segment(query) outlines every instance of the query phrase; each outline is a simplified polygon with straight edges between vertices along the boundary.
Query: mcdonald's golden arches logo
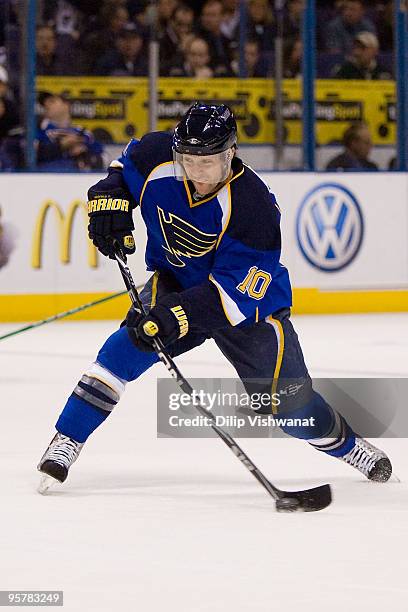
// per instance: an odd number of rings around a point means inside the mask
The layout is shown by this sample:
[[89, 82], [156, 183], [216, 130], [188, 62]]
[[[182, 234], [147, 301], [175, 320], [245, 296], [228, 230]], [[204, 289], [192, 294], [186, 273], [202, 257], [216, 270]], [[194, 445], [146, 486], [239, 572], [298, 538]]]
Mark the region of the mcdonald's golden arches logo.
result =
[[[71, 242], [74, 218], [78, 210], [82, 210], [85, 226], [85, 231], [87, 231], [88, 221], [88, 216], [85, 202], [78, 200], [72, 201], [65, 215], [61, 206], [53, 200], [48, 200], [42, 205], [37, 218], [33, 238], [31, 264], [34, 269], [38, 269], [42, 267], [42, 249], [44, 237], [44, 227], [48, 214], [50, 210], [54, 210], [57, 223], [59, 244], [59, 256], [61, 263], [65, 264], [70, 263], [71, 257]], [[88, 263], [91, 268], [96, 268], [98, 264], [97, 257], [97, 250], [87, 236], [88, 246]]]

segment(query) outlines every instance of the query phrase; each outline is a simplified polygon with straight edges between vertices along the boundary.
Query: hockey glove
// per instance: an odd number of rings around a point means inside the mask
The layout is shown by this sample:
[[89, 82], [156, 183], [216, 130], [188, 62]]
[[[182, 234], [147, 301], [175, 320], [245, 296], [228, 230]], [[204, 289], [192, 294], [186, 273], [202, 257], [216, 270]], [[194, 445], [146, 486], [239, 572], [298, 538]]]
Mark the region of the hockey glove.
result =
[[88, 190], [88, 212], [90, 220], [88, 228], [89, 237], [101, 253], [115, 260], [115, 254], [113, 244], [113, 239], [117, 240], [123, 252], [127, 255], [135, 253], [135, 244], [132, 232], [134, 228], [132, 213], [135, 204], [129, 193], [124, 187], [121, 173], [113, 172], [105, 179], [99, 182]]
[[162, 298], [158, 304], [151, 309], [148, 315], [140, 317], [132, 307], [129, 312], [126, 321], [128, 332], [132, 341], [137, 348], [144, 352], [152, 352], [155, 350], [152, 344], [153, 338], [159, 337], [165, 346], [171, 344], [176, 340], [184, 336], [188, 333], [189, 327], [188, 319], [184, 309], [180, 303], [179, 294], [175, 293], [171, 293]]

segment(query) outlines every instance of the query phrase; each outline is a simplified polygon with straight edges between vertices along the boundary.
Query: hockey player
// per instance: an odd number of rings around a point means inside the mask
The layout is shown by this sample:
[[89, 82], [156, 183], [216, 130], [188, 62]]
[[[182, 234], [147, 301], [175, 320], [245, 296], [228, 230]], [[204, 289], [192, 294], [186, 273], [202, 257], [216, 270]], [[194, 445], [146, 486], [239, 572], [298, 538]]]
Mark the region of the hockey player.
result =
[[102, 346], [95, 361], [85, 372], [69, 398], [56, 424], [57, 432], [37, 466], [43, 476], [40, 492], [44, 492], [53, 481], [64, 482], [88, 437], [105, 421], [120, 399], [127, 383], [136, 379], [159, 360], [151, 345], [152, 334], [157, 333], [174, 358], [211, 338], [234, 367], [249, 392], [279, 390], [286, 399], [283, 408], [292, 418], [315, 419], [314, 425], [287, 429], [291, 435], [305, 440], [316, 449], [350, 464], [371, 480], [383, 482], [388, 480], [393, 469], [386, 455], [354, 432], [344, 419], [313, 388], [297, 337], [290, 320], [291, 290], [288, 272], [279, 260], [281, 251], [280, 212], [276, 199], [262, 179], [236, 156], [236, 122], [228, 106], [195, 103], [176, 127], [173, 136], [160, 132], [148, 133], [140, 141], [131, 140], [119, 160], [112, 162], [107, 176], [88, 191], [89, 235], [101, 253], [114, 259], [113, 239], [119, 242], [124, 253], [131, 255], [135, 251], [132, 212], [139, 205], [147, 231], [146, 264], [153, 273], [140, 296], [150, 311], [144, 317], [131, 308], [124, 323]]

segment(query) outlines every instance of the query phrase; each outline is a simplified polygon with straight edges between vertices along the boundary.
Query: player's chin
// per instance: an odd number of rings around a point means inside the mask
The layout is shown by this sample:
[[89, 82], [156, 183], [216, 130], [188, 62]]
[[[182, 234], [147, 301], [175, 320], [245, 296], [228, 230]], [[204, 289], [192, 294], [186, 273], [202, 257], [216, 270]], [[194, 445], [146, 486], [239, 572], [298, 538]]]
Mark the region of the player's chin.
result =
[[198, 190], [199, 192], [201, 187], [202, 191], [203, 190], [214, 185], [217, 185], [218, 182], [213, 180], [214, 179], [208, 180], [204, 177], [203, 179], [202, 175], [199, 179], [200, 180], [192, 179], [191, 179], [194, 184]]
[[204, 179], [202, 175], [198, 177], [194, 176], [189, 176], [189, 179], [193, 182], [198, 185], [205, 185], [207, 184], [206, 177], [204, 177]]

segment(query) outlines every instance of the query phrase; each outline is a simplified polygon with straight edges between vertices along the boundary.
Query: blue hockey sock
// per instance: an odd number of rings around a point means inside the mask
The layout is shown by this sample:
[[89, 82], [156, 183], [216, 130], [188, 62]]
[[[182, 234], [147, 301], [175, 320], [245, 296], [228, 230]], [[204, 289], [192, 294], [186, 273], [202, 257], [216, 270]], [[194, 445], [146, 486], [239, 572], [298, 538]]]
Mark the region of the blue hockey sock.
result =
[[127, 382], [135, 379], [153, 364], [158, 361], [157, 353], [145, 353], [138, 350], [132, 343], [125, 328], [121, 328], [111, 335], [106, 341], [98, 354], [97, 361], [84, 373], [66, 404], [57, 422], [56, 427], [59, 432], [79, 442], [84, 442], [95, 429], [104, 422], [118, 402], [125, 388]]
[[[309, 444], [318, 450], [333, 456], [340, 457], [348, 453], [354, 447], [356, 435], [344, 418], [329, 405], [319, 393], [313, 391], [312, 400], [305, 405], [298, 409], [281, 415], [286, 417], [289, 422], [293, 419], [298, 419], [303, 423], [294, 427], [282, 426], [283, 431], [294, 437], [307, 440]], [[313, 425], [303, 425], [306, 420], [310, 423], [313, 418]]]
[[85, 442], [89, 436], [107, 417], [110, 413], [97, 408], [86, 401], [72, 394], [69, 398], [56, 424], [56, 430], [78, 442]]
[[150, 366], [159, 361], [158, 355], [154, 352], [149, 353], [138, 350], [133, 344], [129, 337], [126, 327], [122, 327], [110, 336], [106, 341], [100, 350], [97, 357], [97, 362], [103, 366], [116, 376], [124, 381], [130, 381], [134, 380], [147, 370]]
[[340, 414], [333, 410], [334, 421], [330, 431], [323, 437], [308, 440], [309, 444], [318, 450], [334, 457], [341, 457], [347, 454], [355, 445], [356, 434], [355, 433], [346, 421]]

